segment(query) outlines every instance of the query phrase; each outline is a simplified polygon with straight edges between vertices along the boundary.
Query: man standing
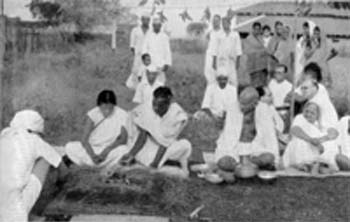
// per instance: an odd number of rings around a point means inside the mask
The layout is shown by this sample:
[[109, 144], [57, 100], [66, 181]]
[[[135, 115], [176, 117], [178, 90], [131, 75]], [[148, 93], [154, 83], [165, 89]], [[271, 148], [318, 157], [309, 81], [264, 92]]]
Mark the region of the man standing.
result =
[[293, 66], [292, 61], [294, 48], [292, 39], [290, 37], [290, 32], [288, 27], [283, 27], [281, 36], [275, 52], [273, 55], [277, 60], [279, 64], [282, 64], [286, 66], [289, 71], [288, 80], [292, 81], [293, 79], [291, 74], [293, 73]]
[[188, 176], [188, 159], [191, 154], [192, 147], [190, 142], [184, 139], [178, 139], [178, 137], [186, 125], [188, 120], [188, 117], [184, 110], [176, 103], [172, 101], [173, 96], [171, 90], [166, 87], [159, 87], [154, 91], [152, 104], [150, 103], [144, 103], [134, 109], [130, 114], [130, 120], [131, 120], [129, 129], [130, 133], [129, 141], [130, 151], [122, 158], [121, 162], [124, 166], [136, 161], [146, 166], [148, 166], [159, 170], [169, 160], [179, 162], [182, 174]]
[[172, 59], [170, 46], [170, 42], [169, 38], [167, 34], [161, 31], [162, 25], [161, 21], [159, 17], [155, 17], [153, 20], [153, 30], [147, 33], [143, 46], [142, 53], [146, 53], [150, 54], [152, 62], [160, 72], [158, 80], [164, 84], [166, 79], [165, 78], [165, 74], [169, 68], [172, 64]]
[[134, 57], [133, 65], [131, 73], [126, 83], [127, 87], [130, 88], [135, 89], [135, 88], [137, 84], [137, 74], [142, 63], [142, 58], [141, 60], [143, 46], [145, 37], [149, 29], [150, 17], [148, 14], [143, 14], [141, 17], [141, 25], [134, 28], [132, 30], [130, 38], [130, 48], [132, 53]]
[[246, 71], [250, 76], [250, 81], [252, 86], [256, 87], [261, 86], [265, 86], [267, 83], [267, 78], [268, 58], [268, 54], [263, 42], [261, 32], [261, 25], [259, 22], [255, 22], [252, 27], [252, 33], [245, 39], [244, 44], [244, 52], [247, 56]]
[[220, 15], [215, 15], [213, 19], [213, 24], [212, 30], [209, 31], [208, 36], [208, 45], [206, 53], [205, 67], [204, 74], [206, 78], [207, 82], [208, 85], [212, 83], [215, 83], [215, 71], [213, 68], [213, 60], [215, 55], [217, 44], [218, 38], [220, 35], [221, 26], [220, 28], [221, 19]]
[[238, 85], [237, 73], [240, 57], [242, 54], [242, 49], [240, 37], [237, 32], [231, 30], [231, 19], [227, 17], [222, 19], [222, 24], [223, 30], [218, 38], [217, 44], [217, 50], [213, 59], [213, 69], [216, 70], [220, 67], [226, 69], [229, 79], [230, 83], [236, 86]]

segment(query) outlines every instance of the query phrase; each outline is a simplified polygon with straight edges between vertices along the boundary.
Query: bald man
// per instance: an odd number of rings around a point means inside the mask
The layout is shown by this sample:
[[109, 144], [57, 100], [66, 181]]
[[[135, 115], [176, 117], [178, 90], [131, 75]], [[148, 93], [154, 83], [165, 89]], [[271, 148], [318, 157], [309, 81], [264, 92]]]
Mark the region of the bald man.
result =
[[142, 52], [150, 54], [152, 62], [160, 72], [158, 80], [164, 84], [165, 82], [165, 74], [168, 70], [172, 63], [172, 58], [170, 46], [170, 41], [168, 35], [162, 31], [162, 24], [160, 18], [156, 17], [152, 21], [153, 30], [150, 30], [147, 35], [144, 42]]

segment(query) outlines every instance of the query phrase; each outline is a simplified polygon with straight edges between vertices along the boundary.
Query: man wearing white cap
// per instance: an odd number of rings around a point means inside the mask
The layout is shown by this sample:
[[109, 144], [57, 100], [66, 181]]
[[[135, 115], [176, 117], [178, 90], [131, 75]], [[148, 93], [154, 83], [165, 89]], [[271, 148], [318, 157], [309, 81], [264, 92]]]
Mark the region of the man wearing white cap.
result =
[[227, 17], [222, 19], [222, 25], [223, 29], [218, 39], [216, 48], [216, 52], [214, 53], [213, 64], [213, 69], [217, 71], [217, 67], [224, 67], [227, 71], [228, 77], [230, 83], [236, 86], [238, 85], [237, 78], [237, 71], [240, 57], [242, 54], [242, 47], [240, 37], [237, 32], [231, 30], [231, 19]]
[[154, 65], [149, 65], [146, 69], [146, 76], [143, 77], [141, 83], [137, 86], [135, 94], [133, 100], [134, 103], [140, 104], [147, 103], [151, 103], [153, 98], [153, 92], [159, 87], [165, 85], [157, 79], [159, 72]]
[[234, 143], [235, 139], [231, 140], [224, 139], [228, 137], [232, 138], [234, 134], [238, 134], [240, 130], [236, 130], [233, 126], [238, 123], [241, 119], [241, 114], [238, 101], [237, 94], [237, 88], [229, 83], [227, 69], [223, 68], [219, 68], [216, 74], [216, 82], [209, 85], [206, 90], [202, 104], [202, 109], [195, 114], [195, 118], [199, 119], [205, 116], [209, 116], [212, 118], [216, 119], [219, 126], [222, 130], [219, 137], [217, 143], [216, 158], [217, 160], [226, 155], [229, 155], [231, 145], [228, 145], [228, 143]]
[[160, 72], [158, 79], [163, 83], [165, 83], [165, 74], [169, 68], [172, 64], [172, 59], [170, 45], [170, 41], [168, 35], [162, 31], [161, 32], [162, 25], [161, 21], [159, 17], [153, 17], [153, 31], [148, 32], [145, 39], [142, 52], [150, 54], [153, 63]]
[[137, 78], [136, 76], [142, 64], [142, 58], [141, 60], [143, 46], [145, 37], [149, 29], [150, 17], [151, 16], [147, 13], [143, 13], [141, 17], [141, 25], [134, 28], [132, 30], [130, 38], [130, 48], [134, 56], [134, 60], [132, 70], [130, 75], [126, 83], [126, 85], [130, 88], [134, 89], [137, 84]]
[[17, 113], [11, 122], [9, 127], [3, 130], [0, 137], [0, 188], [1, 192], [0, 199], [0, 222], [23, 222], [28, 221], [28, 215], [38, 198], [50, 166], [58, 167], [61, 161], [61, 156], [57, 153], [55, 149], [43, 140], [40, 135], [44, 130], [44, 121], [40, 114], [31, 110], [25, 110]]

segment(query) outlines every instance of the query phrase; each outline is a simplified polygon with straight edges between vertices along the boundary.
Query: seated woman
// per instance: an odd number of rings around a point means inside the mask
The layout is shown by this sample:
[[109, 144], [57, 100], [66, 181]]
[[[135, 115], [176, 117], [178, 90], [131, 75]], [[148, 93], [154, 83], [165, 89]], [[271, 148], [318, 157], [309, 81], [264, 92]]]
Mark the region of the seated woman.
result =
[[117, 106], [117, 100], [113, 91], [105, 90], [98, 95], [97, 102], [97, 106], [88, 112], [87, 114], [85, 126], [82, 138], [80, 142], [71, 142], [66, 145], [65, 150], [68, 157], [72, 162], [80, 166], [88, 166], [102, 168], [107, 168], [118, 162], [121, 157], [127, 152], [127, 146], [126, 146], [128, 134], [127, 135], [126, 125], [128, 120], [128, 116], [127, 112]]
[[345, 116], [339, 121], [338, 128], [339, 133], [338, 142], [338, 146], [340, 150], [339, 154], [337, 155], [336, 160], [340, 170], [345, 171], [350, 171], [350, 115], [346, 116]]
[[320, 117], [320, 109], [317, 104], [310, 102], [305, 105], [305, 106], [302, 114], [297, 115], [292, 125], [291, 132], [292, 138], [285, 151], [283, 158], [284, 167], [288, 168], [292, 167], [315, 174], [320, 173], [329, 173], [334, 171], [338, 168], [335, 163], [335, 155], [334, 150], [336, 150], [336, 146], [335, 141], [330, 139], [321, 128], [319, 121]]
[[61, 161], [61, 156], [56, 152], [54, 148], [44, 141], [40, 136], [43, 132], [44, 128], [44, 121], [40, 114], [31, 110], [25, 110], [17, 113], [11, 122], [9, 127], [3, 130], [0, 137], [0, 188], [1, 192], [0, 199], [0, 221], [9, 222], [28, 221], [28, 215], [39, 196], [50, 166], [58, 167]]

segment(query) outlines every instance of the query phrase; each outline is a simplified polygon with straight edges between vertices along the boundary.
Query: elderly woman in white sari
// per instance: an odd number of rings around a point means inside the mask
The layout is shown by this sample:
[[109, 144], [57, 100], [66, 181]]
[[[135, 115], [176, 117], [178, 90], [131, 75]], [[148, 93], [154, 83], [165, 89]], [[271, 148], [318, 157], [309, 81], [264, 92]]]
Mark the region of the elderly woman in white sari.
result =
[[57, 153], [55, 149], [43, 140], [40, 135], [44, 130], [44, 121], [40, 114], [31, 110], [25, 110], [17, 113], [11, 122], [9, 127], [4, 129], [1, 133], [0, 140], [0, 189], [2, 193], [0, 196], [0, 222], [23, 222], [28, 221], [28, 216], [39, 196], [50, 166], [58, 167], [61, 161], [61, 156]]
[[129, 129], [130, 134], [128, 144], [131, 149], [125, 154], [121, 160], [121, 165], [130, 165], [133, 163], [137, 163], [160, 171], [166, 163], [170, 161], [175, 162], [180, 165], [179, 174], [181, 176], [187, 177], [189, 173], [188, 170], [188, 160], [191, 154], [192, 147], [189, 141], [182, 139], [178, 139], [178, 137], [186, 125], [188, 120], [188, 116], [178, 104], [172, 101], [173, 96], [171, 90], [167, 87], [160, 87], [154, 91], [152, 103], [144, 103], [134, 109], [131, 113]]
[[322, 129], [320, 122], [321, 111], [319, 106], [316, 103], [310, 102], [305, 105], [302, 115], [301, 113], [295, 118], [291, 129], [292, 139], [288, 145], [283, 156], [284, 167], [287, 168], [293, 167], [301, 170], [315, 174], [322, 173], [329, 173], [338, 169], [335, 163], [335, 157], [334, 150], [336, 150], [336, 142], [326, 134]]
[[345, 116], [339, 121], [338, 128], [339, 133], [338, 142], [339, 153], [336, 158], [337, 163], [340, 170], [346, 171], [350, 171], [350, 115], [346, 115], [348, 116]]
[[97, 103], [97, 107], [94, 108], [87, 113], [86, 121], [83, 135], [80, 142], [71, 142], [66, 145], [66, 154], [71, 161], [77, 165], [82, 166], [88, 166], [100, 168], [108, 168], [118, 162], [121, 157], [127, 152], [127, 146], [126, 146], [128, 134], [126, 128], [128, 117], [127, 112], [117, 106], [116, 96], [113, 91], [105, 90], [98, 95]]

